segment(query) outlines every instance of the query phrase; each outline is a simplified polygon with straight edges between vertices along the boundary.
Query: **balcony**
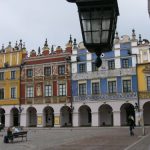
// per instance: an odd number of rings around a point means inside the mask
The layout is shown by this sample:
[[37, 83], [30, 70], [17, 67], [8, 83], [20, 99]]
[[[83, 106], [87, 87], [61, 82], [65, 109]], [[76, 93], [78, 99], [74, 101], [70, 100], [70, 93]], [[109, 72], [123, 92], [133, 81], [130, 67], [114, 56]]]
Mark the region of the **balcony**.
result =
[[124, 101], [132, 99], [133, 101], [133, 99], [137, 99], [137, 92], [131, 92], [129, 93], [121, 93], [107, 94], [92, 95], [78, 96], [74, 96], [73, 99], [74, 102], [85, 101], [96, 101], [111, 100], [126, 100]]
[[66, 96], [54, 96], [50, 97], [46, 97], [34, 98], [26, 98], [25, 102], [26, 101], [25, 103], [28, 104], [43, 104], [47, 103], [45, 104], [52, 103], [65, 103], [70, 101], [68, 97]]
[[73, 74], [72, 77], [73, 80], [83, 80], [87, 79], [102, 78], [115, 77], [119, 76], [134, 75], [136, 74], [136, 68], [125, 68], [127, 69], [123, 69], [107, 70], [105, 69], [93, 72], [89, 72], [77, 74], [78, 73]]

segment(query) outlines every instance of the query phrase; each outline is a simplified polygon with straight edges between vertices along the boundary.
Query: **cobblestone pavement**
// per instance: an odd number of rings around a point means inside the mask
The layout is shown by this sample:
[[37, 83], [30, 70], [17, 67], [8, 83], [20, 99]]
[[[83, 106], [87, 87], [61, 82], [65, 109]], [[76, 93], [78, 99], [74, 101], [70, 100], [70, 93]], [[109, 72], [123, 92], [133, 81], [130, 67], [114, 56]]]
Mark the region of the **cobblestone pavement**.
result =
[[[123, 150], [137, 141], [143, 138], [143, 137], [139, 136], [143, 133], [141, 133], [141, 128], [136, 128], [135, 131], [135, 136], [130, 137], [129, 133], [129, 129], [125, 127], [117, 128], [109, 128], [111, 127], [99, 128], [88, 127], [86, 128], [61, 128], [57, 129], [55, 128], [49, 129], [44, 128], [40, 129], [34, 128], [29, 128], [28, 131], [28, 141], [26, 142], [27, 141], [20, 142], [21, 139], [15, 139], [15, 143], [4, 144], [3, 141], [3, 135], [6, 133], [2, 131], [0, 134], [0, 150]], [[149, 130], [149, 128], [146, 129], [148, 136]], [[138, 150], [143, 150], [141, 149], [135, 149]]]
[[144, 137], [143, 138], [143, 139], [136, 142], [131, 145], [124, 150], [150, 150], [150, 134]]

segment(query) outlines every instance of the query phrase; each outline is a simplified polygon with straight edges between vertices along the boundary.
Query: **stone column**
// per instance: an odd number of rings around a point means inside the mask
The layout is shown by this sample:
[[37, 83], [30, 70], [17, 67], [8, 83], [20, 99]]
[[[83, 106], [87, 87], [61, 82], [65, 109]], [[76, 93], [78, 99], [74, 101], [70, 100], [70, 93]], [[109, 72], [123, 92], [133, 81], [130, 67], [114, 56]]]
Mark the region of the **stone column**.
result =
[[37, 127], [43, 127], [43, 117], [42, 113], [37, 113]]
[[99, 117], [98, 112], [92, 112], [92, 127], [98, 127], [99, 125]]
[[73, 123], [73, 127], [78, 127], [79, 125], [79, 113], [78, 112], [74, 112], [73, 115], [73, 119], [72, 117]]
[[54, 127], [60, 127], [61, 126], [60, 113], [55, 113], [54, 116]]
[[25, 113], [21, 113], [20, 120], [20, 126], [28, 127], [27, 126], [27, 114]]
[[11, 126], [10, 121], [10, 114], [5, 114], [5, 127], [7, 127]]
[[113, 125], [116, 126], [120, 126], [121, 125], [121, 121], [120, 118], [121, 120], [120, 115], [120, 111], [113, 111]]
[[135, 111], [135, 122], [136, 126], [140, 126], [141, 115], [140, 117], [140, 115], [141, 113], [137, 111]]

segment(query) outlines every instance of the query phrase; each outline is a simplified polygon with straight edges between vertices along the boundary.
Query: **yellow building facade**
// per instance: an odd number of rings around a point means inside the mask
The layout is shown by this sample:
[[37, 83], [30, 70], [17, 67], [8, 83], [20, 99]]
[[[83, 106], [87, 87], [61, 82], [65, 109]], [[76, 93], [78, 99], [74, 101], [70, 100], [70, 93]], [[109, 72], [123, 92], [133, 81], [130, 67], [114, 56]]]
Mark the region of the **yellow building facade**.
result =
[[19, 104], [20, 94], [20, 71], [23, 58], [25, 56], [26, 52], [25, 47], [23, 47], [22, 43], [21, 39], [19, 45], [16, 42], [16, 46], [14, 48], [12, 47], [10, 41], [9, 44], [5, 49], [3, 45], [2, 48], [0, 52], [0, 105], [17, 105]]
[[150, 111], [150, 61], [148, 64], [148, 62], [146, 63], [138, 64], [137, 67], [137, 71], [138, 83], [138, 87], [139, 101], [141, 116], [141, 121], [143, 125], [144, 128], [144, 125], [150, 125], [150, 121], [149, 117]]
[[150, 98], [150, 63], [145, 63], [141, 64], [138, 64], [137, 70], [138, 76], [137, 74], [138, 78], [138, 86], [139, 94], [139, 98], [142, 99]]

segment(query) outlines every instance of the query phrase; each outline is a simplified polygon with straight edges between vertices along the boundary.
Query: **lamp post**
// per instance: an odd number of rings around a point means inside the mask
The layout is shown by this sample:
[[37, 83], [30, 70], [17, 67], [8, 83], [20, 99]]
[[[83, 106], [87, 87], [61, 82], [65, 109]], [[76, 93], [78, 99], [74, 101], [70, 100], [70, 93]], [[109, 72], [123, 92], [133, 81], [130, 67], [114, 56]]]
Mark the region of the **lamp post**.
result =
[[[70, 86], [71, 95], [70, 106], [71, 120], [71, 125], [73, 128], [73, 112], [74, 108], [73, 105], [72, 92], [72, 83]], [[69, 63], [70, 70], [69, 74], [70, 72], [70, 83], [72, 80], [72, 68], [71, 57], [69, 56], [70, 57], [66, 57], [66, 62]]]
[[142, 135], [145, 136], [145, 130], [144, 121], [143, 114], [140, 110], [140, 101], [139, 94], [138, 79], [138, 68], [137, 70], [138, 66], [138, 54], [132, 54], [131, 50], [129, 50], [128, 53], [130, 56], [135, 56], [136, 58], [136, 69], [137, 81], [136, 79], [137, 83], [137, 104], [136, 102], [134, 107], [136, 111], [137, 112], [139, 117], [141, 121], [141, 125], [139, 121], [139, 125], [143, 126], [142, 127]]
[[23, 110], [23, 108], [21, 106], [20, 104], [18, 110], [19, 108], [19, 120], [18, 125], [20, 128], [21, 118], [21, 114]]
[[[21, 114], [24, 108], [21, 107], [21, 91], [20, 89], [20, 94], [19, 107], [18, 106], [19, 112], [19, 117], [18, 126], [20, 127], [21, 118]], [[26, 63], [23, 62], [20, 66], [20, 88], [21, 86], [21, 76], [23, 65]]]
[[145, 130], [144, 121], [143, 114], [140, 110], [138, 103], [135, 103], [134, 109], [135, 107], [136, 112], [138, 112], [138, 115], [141, 121], [142, 131], [142, 136], [145, 136]]
[[66, 0], [69, 2], [76, 3], [76, 4], [78, 8], [80, 23], [82, 33], [83, 41], [84, 44], [90, 53], [96, 53], [97, 57], [96, 62], [96, 66], [99, 67], [101, 66], [102, 62], [100, 57], [103, 52], [111, 51], [112, 50], [114, 37], [117, 21], [117, 17], [119, 14], [119, 12], [117, 0]]

